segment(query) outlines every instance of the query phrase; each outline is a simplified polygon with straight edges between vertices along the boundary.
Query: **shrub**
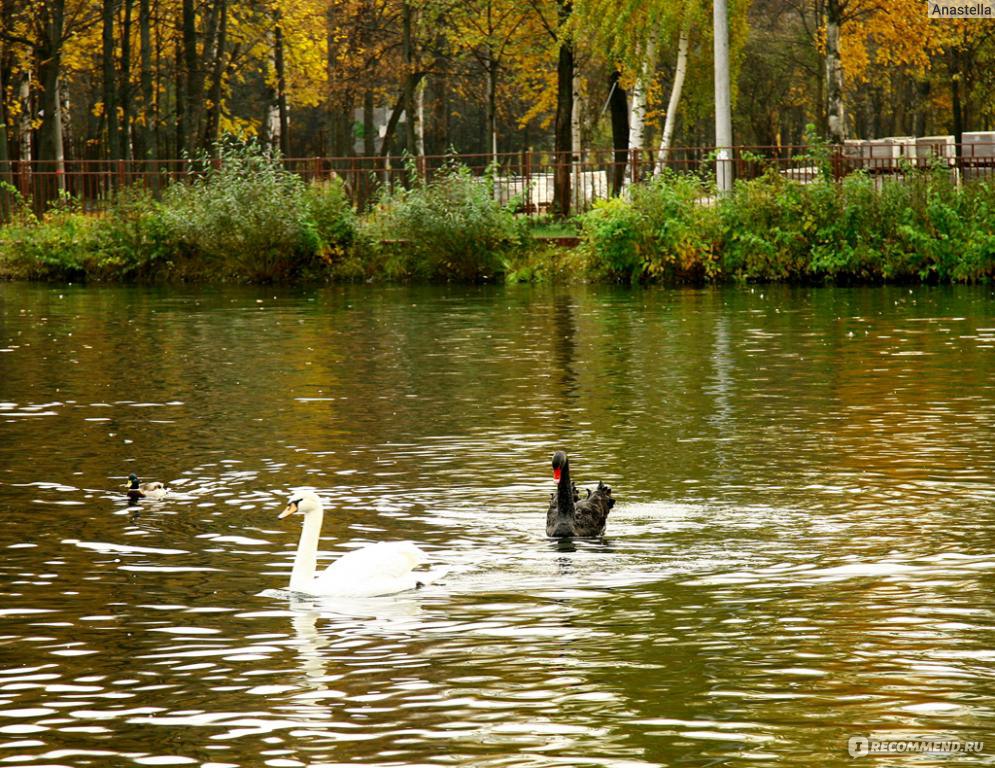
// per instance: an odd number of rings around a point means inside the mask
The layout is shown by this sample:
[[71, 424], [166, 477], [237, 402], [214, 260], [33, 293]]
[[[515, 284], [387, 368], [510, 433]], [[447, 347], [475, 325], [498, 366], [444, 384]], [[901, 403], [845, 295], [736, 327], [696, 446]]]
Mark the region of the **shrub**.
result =
[[355, 239], [356, 231], [356, 217], [343, 182], [336, 176], [324, 182], [315, 182], [307, 187], [304, 198], [307, 211], [307, 221], [314, 234], [318, 251], [327, 259], [343, 256]]
[[69, 204], [52, 208], [43, 221], [27, 220], [0, 230], [0, 253], [4, 269], [10, 276], [39, 279], [79, 280], [86, 279], [122, 279], [151, 276], [167, 259], [172, 250], [157, 204], [141, 190], [130, 190], [120, 196], [109, 210], [99, 217], [77, 212]]
[[631, 282], [641, 279], [697, 279], [716, 276], [717, 268], [715, 260], [718, 218], [708, 199], [714, 191], [711, 185], [696, 177], [667, 172], [629, 188], [629, 199], [616, 198], [596, 203], [593, 209], [580, 217], [585, 252], [592, 272]]
[[525, 225], [512, 211], [494, 200], [489, 177], [476, 177], [464, 166], [451, 166], [440, 170], [429, 182], [418, 181], [409, 189], [401, 188], [387, 191], [367, 216], [362, 227], [363, 244], [370, 264], [376, 264], [387, 278], [411, 276], [433, 279], [479, 280], [500, 273], [507, 257], [521, 247], [525, 236]]
[[255, 281], [285, 279], [315, 266], [321, 242], [315, 223], [310, 220], [308, 189], [301, 178], [283, 168], [280, 158], [253, 142], [244, 144], [223, 140], [216, 145], [214, 158], [202, 154], [196, 161], [187, 183], [176, 183], [167, 188], [163, 201], [163, 217], [167, 230], [185, 255], [201, 260], [203, 269], [218, 277], [233, 277]]
[[696, 178], [665, 175], [629, 189], [629, 199], [603, 201], [581, 218], [584, 249], [592, 271], [625, 280], [647, 279], [730, 278], [745, 280], [859, 280], [975, 281], [991, 279], [995, 271], [995, 187], [989, 184], [953, 185], [947, 167], [925, 170], [905, 169], [903, 179], [883, 180], [856, 173], [838, 184], [824, 180], [805, 185], [786, 179], [773, 170], [757, 180], [738, 182], [731, 193], [715, 201], [709, 187]]

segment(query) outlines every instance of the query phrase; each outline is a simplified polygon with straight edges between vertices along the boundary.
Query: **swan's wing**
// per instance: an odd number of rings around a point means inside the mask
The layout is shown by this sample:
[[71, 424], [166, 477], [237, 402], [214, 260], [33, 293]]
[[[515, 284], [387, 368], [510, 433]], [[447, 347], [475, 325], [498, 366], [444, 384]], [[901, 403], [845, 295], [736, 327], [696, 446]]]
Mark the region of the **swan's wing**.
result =
[[576, 508], [577, 525], [578, 535], [587, 536], [598, 536], [603, 533], [609, 512], [615, 504], [615, 500], [612, 496], [612, 489], [600, 481], [597, 490], [587, 498], [579, 503]]
[[411, 586], [406, 588], [415, 588], [417, 579], [410, 574], [414, 568], [429, 560], [424, 552], [410, 542], [381, 542], [347, 553], [333, 563], [316, 578], [319, 582], [339, 585], [343, 588], [383, 582], [391, 582], [403, 580], [405, 584], [411, 575]]

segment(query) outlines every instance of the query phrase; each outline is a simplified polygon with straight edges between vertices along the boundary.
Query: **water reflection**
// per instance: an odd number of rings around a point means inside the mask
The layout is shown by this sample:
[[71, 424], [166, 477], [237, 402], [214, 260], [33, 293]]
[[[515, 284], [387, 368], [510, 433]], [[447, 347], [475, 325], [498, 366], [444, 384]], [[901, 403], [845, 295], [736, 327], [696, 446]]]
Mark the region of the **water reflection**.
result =
[[[29, 765], [333, 765], [602, 766], [848, 764], [847, 736], [937, 736], [983, 740], [994, 723], [995, 609], [990, 598], [995, 467], [995, 324], [991, 289], [643, 291], [584, 289], [337, 288], [319, 291], [81, 289], [2, 285], [0, 309], [0, 544], [0, 761]], [[323, 563], [364, 542], [410, 538], [452, 569], [444, 581], [415, 593], [374, 600], [305, 599], [283, 592], [299, 533], [272, 518], [287, 488], [305, 484], [332, 500], [320, 546]], [[619, 498], [604, 541], [549, 542], [543, 534], [551, 452], [558, 443], [570, 449], [580, 484], [612, 483]], [[172, 495], [132, 507], [116, 487], [131, 470], [166, 481]], [[888, 765], [940, 765], [944, 757], [900, 755]], [[135, 377], [147, 348], [163, 349], [162, 364]]]

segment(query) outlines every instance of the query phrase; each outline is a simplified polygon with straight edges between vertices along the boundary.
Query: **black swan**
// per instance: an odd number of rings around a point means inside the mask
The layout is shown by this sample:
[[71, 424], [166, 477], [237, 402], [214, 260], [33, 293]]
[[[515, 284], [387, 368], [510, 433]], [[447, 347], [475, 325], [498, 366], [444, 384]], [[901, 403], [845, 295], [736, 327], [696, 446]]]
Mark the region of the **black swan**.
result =
[[576, 486], [571, 482], [568, 459], [564, 451], [557, 451], [552, 458], [553, 477], [557, 484], [557, 491], [551, 496], [547, 519], [546, 534], [550, 537], [560, 538], [573, 537], [596, 537], [603, 534], [608, 514], [615, 502], [610, 487], [601, 482], [593, 493], [588, 489], [586, 499], [581, 500]]

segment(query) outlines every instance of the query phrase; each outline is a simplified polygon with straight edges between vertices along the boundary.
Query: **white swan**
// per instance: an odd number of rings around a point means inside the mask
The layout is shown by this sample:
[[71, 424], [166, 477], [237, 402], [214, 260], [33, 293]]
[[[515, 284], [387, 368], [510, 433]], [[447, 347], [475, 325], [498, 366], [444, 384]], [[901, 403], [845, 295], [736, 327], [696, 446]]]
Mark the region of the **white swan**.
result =
[[292, 495], [286, 507], [279, 515], [281, 519], [300, 511], [304, 517], [302, 531], [289, 583], [289, 590], [314, 595], [353, 597], [373, 597], [411, 590], [430, 583], [445, 574], [442, 569], [431, 571], [413, 571], [417, 567], [429, 561], [427, 555], [411, 542], [380, 542], [349, 552], [341, 557], [316, 576], [317, 547], [323, 519], [323, 506], [319, 497], [311, 491], [303, 491]]

